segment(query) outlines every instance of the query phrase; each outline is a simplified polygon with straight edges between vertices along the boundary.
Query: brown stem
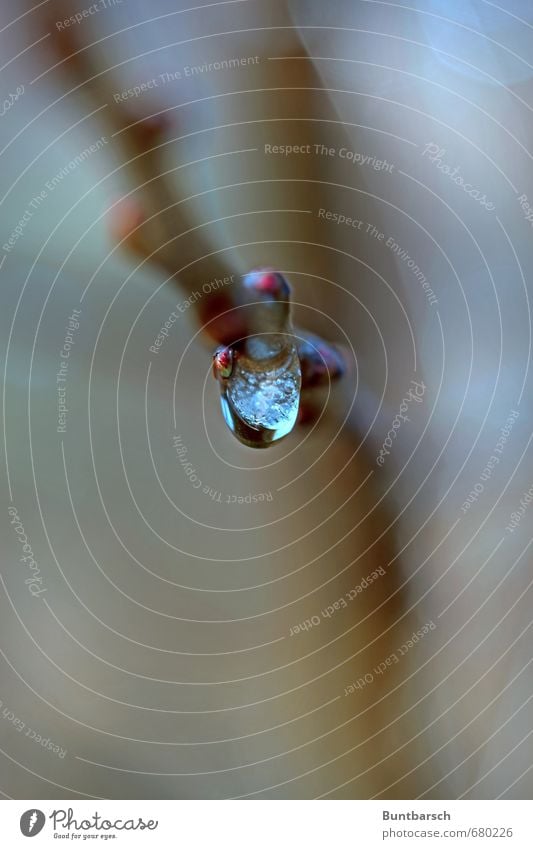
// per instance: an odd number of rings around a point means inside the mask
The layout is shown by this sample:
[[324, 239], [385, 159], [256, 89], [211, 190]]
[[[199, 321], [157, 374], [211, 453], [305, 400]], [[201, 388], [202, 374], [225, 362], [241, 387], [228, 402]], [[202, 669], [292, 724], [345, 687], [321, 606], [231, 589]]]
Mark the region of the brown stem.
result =
[[[202, 289], [203, 284], [212, 280], [232, 276], [231, 284], [196, 300], [194, 306], [198, 322], [212, 339], [227, 345], [247, 334], [246, 310], [240, 308], [247, 302], [237, 269], [229, 264], [225, 252], [217, 253], [193, 220], [186, 201], [176, 199], [164, 154], [164, 139], [170, 129], [181, 131], [173, 110], [171, 123], [168, 109], [148, 116], [114, 99], [110, 73], [98, 67], [94, 60], [94, 49], [82, 41], [79, 26], [58, 30], [50, 21], [50, 16], [68, 17], [69, 6], [60, 0], [46, 8], [47, 31], [52, 35], [46, 42], [46, 49], [52, 51], [54, 65], [68, 83], [71, 91], [78, 91], [91, 100], [95, 108], [107, 104], [101, 115], [107, 126], [107, 132], [119, 148], [119, 158], [131, 184], [136, 187], [136, 206], [133, 213], [118, 209], [114, 230], [134, 252], [156, 263], [189, 294]], [[309, 337], [309, 342], [298, 342], [305, 386], [315, 386], [336, 378], [343, 372], [342, 356], [318, 337]], [[299, 61], [296, 82], [311, 91], [319, 85], [311, 64]], [[292, 55], [305, 56], [305, 50], [295, 34]], [[308, 131], [302, 128], [296, 128], [296, 134]]]

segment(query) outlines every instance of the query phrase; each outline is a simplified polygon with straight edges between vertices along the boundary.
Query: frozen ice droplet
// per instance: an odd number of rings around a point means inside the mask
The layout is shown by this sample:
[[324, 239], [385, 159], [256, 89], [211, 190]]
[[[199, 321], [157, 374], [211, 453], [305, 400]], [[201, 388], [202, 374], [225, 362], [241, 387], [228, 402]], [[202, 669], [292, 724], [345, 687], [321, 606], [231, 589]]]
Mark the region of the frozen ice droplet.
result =
[[299, 359], [294, 343], [281, 336], [273, 337], [250, 337], [241, 348], [233, 352], [233, 367], [230, 377], [221, 381], [221, 402], [223, 415], [229, 427], [240, 441], [252, 447], [266, 447], [290, 433], [296, 423], [299, 407], [301, 376]]
[[290, 433], [297, 420], [300, 398], [301, 376], [300, 363], [290, 321], [290, 290], [283, 276], [270, 272], [254, 272], [245, 278], [244, 286], [255, 299], [251, 307], [253, 334], [233, 346], [218, 349], [214, 356], [214, 373], [220, 384], [222, 410], [226, 423], [240, 441], [251, 447], [266, 447]]

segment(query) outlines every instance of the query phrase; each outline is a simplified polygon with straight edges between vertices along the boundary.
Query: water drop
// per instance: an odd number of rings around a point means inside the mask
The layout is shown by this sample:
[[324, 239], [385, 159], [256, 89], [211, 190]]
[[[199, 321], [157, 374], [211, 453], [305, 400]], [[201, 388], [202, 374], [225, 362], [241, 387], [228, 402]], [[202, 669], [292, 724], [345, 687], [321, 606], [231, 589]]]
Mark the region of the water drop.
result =
[[255, 448], [268, 447], [291, 432], [297, 420], [300, 399], [301, 377], [300, 362], [290, 320], [290, 286], [279, 273], [259, 271], [247, 275], [244, 280], [244, 289], [252, 300], [250, 324], [254, 332], [234, 345], [217, 349], [214, 356], [213, 369], [220, 386], [222, 412], [227, 425], [240, 442]]

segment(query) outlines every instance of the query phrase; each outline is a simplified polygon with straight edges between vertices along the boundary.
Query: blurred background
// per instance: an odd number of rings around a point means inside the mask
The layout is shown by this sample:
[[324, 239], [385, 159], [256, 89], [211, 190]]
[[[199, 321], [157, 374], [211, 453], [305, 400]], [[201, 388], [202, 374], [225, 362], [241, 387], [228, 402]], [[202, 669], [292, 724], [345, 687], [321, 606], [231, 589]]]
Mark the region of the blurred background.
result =
[[[531, 5], [526, 2], [431, 0], [423, 3], [236, 0], [197, 4], [106, 0], [29, 4], [6, 0], [1, 9], [0, 251], [3, 396], [0, 690], [0, 790], [6, 798], [529, 798], [532, 792], [531, 555], [531, 280], [533, 219]], [[293, 284], [296, 323], [346, 347], [350, 364], [343, 381], [315, 394], [318, 417], [266, 452], [255, 452], [237, 443], [224, 425], [197, 309], [221, 287], [217, 282], [264, 263], [282, 270]], [[157, 218], [145, 241], [157, 252], [167, 234], [166, 269], [120, 244], [125, 198]], [[146, 161], [116, 127], [164, 114], [158, 138], [143, 133]], [[177, 204], [163, 217], [148, 172]]]

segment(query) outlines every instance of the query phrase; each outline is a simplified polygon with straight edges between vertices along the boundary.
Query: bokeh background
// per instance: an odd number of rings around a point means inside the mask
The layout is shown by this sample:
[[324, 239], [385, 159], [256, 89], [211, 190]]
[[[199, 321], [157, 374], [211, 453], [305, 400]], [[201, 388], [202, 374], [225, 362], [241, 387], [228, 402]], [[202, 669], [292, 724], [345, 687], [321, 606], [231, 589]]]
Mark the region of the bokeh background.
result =
[[[532, 484], [531, 276], [533, 240], [531, 5], [523, 0], [429, 0], [404, 4], [379, 0], [184, 2], [23, 3], [5, 0], [1, 8], [0, 252], [3, 401], [0, 627], [0, 790], [6, 798], [529, 798], [532, 790], [531, 554]], [[124, 194], [143, 195], [119, 142], [104, 121], [122, 94], [133, 119], [165, 111], [164, 180], [214, 255], [219, 278], [265, 263], [283, 270], [293, 284], [298, 324], [347, 346], [351, 366], [343, 381], [316, 396], [321, 416], [269, 451], [255, 452], [238, 445], [222, 422], [210, 358], [194, 309], [183, 306], [192, 289], [115, 244], [108, 209]], [[96, 101], [56, 52], [56, 36], [66, 31], [92, 58], [103, 94]], [[211, 283], [213, 268], [178, 229], [175, 255], [194, 262], [194, 292]], [[149, 348], [178, 303], [183, 308], [156, 355]], [[58, 387], [65, 388], [68, 409], [58, 432]], [[300, 154], [266, 153], [267, 145], [302, 145]], [[237, 68], [214, 64], [244, 58]]]

